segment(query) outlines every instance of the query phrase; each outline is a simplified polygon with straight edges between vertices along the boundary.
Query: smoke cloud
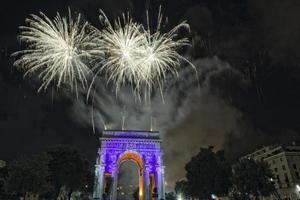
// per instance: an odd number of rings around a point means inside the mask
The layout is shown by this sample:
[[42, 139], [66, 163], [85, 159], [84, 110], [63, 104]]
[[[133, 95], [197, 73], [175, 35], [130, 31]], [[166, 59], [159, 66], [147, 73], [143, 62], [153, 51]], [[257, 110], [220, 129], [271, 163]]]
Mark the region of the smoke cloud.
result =
[[211, 58], [201, 59], [193, 61], [200, 77], [196, 77], [195, 72], [191, 67], [183, 66], [179, 71], [179, 77], [168, 77], [163, 90], [163, 98], [159, 91], [155, 93], [151, 96], [151, 101], [138, 100], [133, 94], [130, 88], [125, 88], [116, 94], [113, 87], [107, 86], [104, 80], [97, 80], [92, 102], [88, 105], [85, 98], [79, 98], [74, 102], [72, 110], [72, 115], [75, 120], [85, 126], [93, 126], [93, 122], [97, 133], [104, 129], [121, 129], [123, 125], [125, 130], [150, 130], [151, 128], [160, 132], [162, 136], [165, 155], [164, 158], [167, 171], [166, 177], [167, 181], [172, 186], [175, 181], [174, 177], [184, 177], [184, 165], [192, 156], [198, 152], [201, 146], [209, 144], [221, 148], [228, 135], [238, 133], [239, 126], [238, 123], [242, 115], [236, 108], [230, 105], [212, 91], [211, 86], [211, 80], [215, 80], [224, 73], [229, 73], [233, 76], [242, 76], [228, 64], [216, 57]]

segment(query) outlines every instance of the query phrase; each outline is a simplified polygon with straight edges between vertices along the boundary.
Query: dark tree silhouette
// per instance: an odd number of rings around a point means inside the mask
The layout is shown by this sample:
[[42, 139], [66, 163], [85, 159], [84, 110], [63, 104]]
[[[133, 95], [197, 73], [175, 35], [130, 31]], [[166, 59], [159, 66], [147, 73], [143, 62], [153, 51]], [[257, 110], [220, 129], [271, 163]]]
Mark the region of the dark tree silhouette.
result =
[[39, 195], [47, 194], [45, 193], [50, 192], [52, 188], [49, 180], [50, 174], [48, 166], [49, 159], [46, 154], [41, 154], [33, 157], [32, 158], [24, 157], [20, 159], [13, 161], [8, 167], [8, 172], [7, 177], [5, 183], [5, 187], [8, 193], [14, 196], [18, 197], [26, 195], [26, 193], [31, 193]]
[[57, 195], [62, 187], [66, 187], [68, 194], [69, 199], [70, 199], [72, 192], [77, 190], [82, 191], [86, 190], [91, 191], [93, 184], [93, 177], [91, 168], [89, 163], [85, 157], [75, 148], [67, 146], [57, 146], [59, 147], [52, 148], [47, 151], [47, 153], [51, 158], [49, 164], [49, 168], [51, 172], [51, 181], [54, 186], [55, 192]]
[[261, 196], [268, 196], [275, 191], [275, 185], [270, 181], [274, 178], [271, 170], [267, 162], [261, 161], [256, 161], [252, 159], [242, 159], [236, 163], [233, 167], [232, 184], [233, 182], [232, 194], [235, 198], [242, 199], [248, 199], [250, 194], [256, 197]]
[[172, 192], [168, 192], [170, 193], [166, 193], [165, 198], [165, 200], [176, 200], [176, 197], [174, 193]]
[[224, 157], [224, 151], [213, 152], [211, 147], [208, 148], [201, 148], [198, 154], [192, 158], [190, 162], [186, 164], [186, 171], [187, 171], [186, 175], [188, 188], [188, 192], [191, 197], [202, 199], [209, 199], [211, 196], [211, 194], [215, 194], [219, 196], [227, 195], [230, 184], [230, 165], [226, 161]]
[[8, 199], [8, 195], [6, 190], [5, 189], [5, 182], [7, 178], [8, 172], [7, 166], [0, 168], [0, 199]]

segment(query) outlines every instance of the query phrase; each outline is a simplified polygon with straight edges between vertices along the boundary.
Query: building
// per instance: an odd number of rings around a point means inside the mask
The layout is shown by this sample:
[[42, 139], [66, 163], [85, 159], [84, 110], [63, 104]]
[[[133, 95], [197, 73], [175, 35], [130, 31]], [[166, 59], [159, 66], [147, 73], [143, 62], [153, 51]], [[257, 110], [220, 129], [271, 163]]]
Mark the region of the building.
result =
[[257, 150], [254, 152], [243, 157], [244, 158], [251, 158], [255, 160], [265, 161], [269, 164], [272, 171], [275, 177], [275, 180], [273, 180], [277, 189], [278, 193], [281, 197], [283, 199], [297, 200], [300, 199], [300, 146], [293, 145], [291, 146], [266, 146], [262, 148]]
[[[162, 141], [159, 132], [153, 131], [115, 130], [104, 130], [100, 139], [100, 146], [95, 167], [95, 179], [93, 199], [102, 200], [106, 199], [117, 200], [118, 191], [120, 195], [125, 197], [125, 193], [120, 186], [118, 190], [119, 174], [119, 171], [121, 164], [127, 161], [132, 161], [137, 165], [138, 187], [137, 196], [139, 200], [144, 200], [165, 199], [165, 167], [163, 163], [163, 153], [161, 145]], [[132, 193], [128, 198], [132, 199]]]

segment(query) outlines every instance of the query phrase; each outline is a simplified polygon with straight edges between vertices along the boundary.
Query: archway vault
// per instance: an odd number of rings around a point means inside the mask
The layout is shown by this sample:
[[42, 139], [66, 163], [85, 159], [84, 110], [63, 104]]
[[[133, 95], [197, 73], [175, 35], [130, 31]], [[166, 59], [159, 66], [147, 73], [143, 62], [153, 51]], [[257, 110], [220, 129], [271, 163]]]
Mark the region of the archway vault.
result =
[[141, 157], [137, 152], [133, 151], [126, 151], [120, 155], [118, 161], [118, 169], [119, 169], [121, 164], [124, 162], [128, 161], [132, 161], [136, 163], [139, 169], [139, 193], [138, 191], [139, 200], [143, 200], [143, 162]]
[[124, 162], [130, 160], [135, 162], [139, 169], [139, 200], [151, 200], [155, 197], [159, 199], [165, 199], [164, 190], [164, 168], [162, 159], [161, 140], [158, 132], [138, 131], [104, 131], [103, 135], [100, 139], [101, 145], [98, 152], [97, 162], [95, 166], [95, 178], [94, 193], [93, 195], [94, 199], [105, 200], [107, 199], [112, 200], [116, 200], [119, 166]]
[[137, 152], [133, 151], [126, 151], [120, 155], [118, 161], [118, 165], [121, 166], [119, 165], [126, 161], [130, 161], [129, 160], [133, 161], [138, 165], [139, 169], [142, 169], [143, 167], [143, 162], [141, 157]]

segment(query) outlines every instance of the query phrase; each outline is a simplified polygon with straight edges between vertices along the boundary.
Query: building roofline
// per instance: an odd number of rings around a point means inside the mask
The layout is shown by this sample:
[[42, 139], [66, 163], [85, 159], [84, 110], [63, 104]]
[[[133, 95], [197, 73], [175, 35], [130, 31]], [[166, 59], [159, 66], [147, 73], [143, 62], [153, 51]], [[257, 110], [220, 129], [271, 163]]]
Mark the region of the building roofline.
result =
[[152, 131], [134, 130], [104, 130], [102, 133], [102, 137], [99, 139], [110, 138], [129, 138], [146, 139], [160, 139], [160, 133], [157, 131]]

